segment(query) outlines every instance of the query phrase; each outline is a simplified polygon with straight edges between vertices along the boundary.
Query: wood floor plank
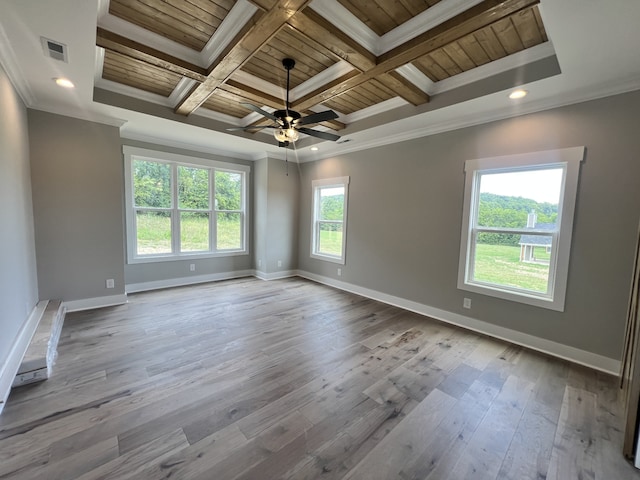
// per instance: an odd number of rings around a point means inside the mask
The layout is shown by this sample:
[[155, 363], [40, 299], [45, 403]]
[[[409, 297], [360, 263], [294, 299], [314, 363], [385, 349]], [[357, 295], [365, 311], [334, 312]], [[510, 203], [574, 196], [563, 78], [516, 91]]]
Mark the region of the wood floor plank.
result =
[[493, 479], [497, 478], [500, 465], [509, 448], [511, 442], [533, 389], [533, 384], [515, 377], [509, 377], [470, 440], [468, 445], [448, 478], [452, 479]]
[[422, 453], [422, 448], [437, 427], [449, 413], [456, 403], [454, 398], [438, 390], [433, 390], [413, 411], [409, 413], [397, 427], [388, 435], [353, 469], [345, 476], [345, 480], [365, 479], [367, 480], [396, 478], [405, 464], [411, 463], [414, 458]]
[[590, 392], [570, 386], [566, 386], [562, 408], [554, 441], [548, 476], [548, 480], [556, 480], [572, 478], [587, 479], [595, 479], [595, 460], [597, 447], [594, 429], [595, 425], [588, 421], [596, 418], [596, 395]]
[[14, 389], [0, 419], [0, 479], [96, 479], [101, 478], [237, 480], [381, 478], [402, 480], [579, 478], [640, 480], [640, 473], [622, 457], [623, 406], [616, 379], [598, 372], [346, 292], [298, 278], [264, 282], [251, 277], [130, 295], [126, 305], [67, 314], [58, 348], [59, 358], [48, 382]]

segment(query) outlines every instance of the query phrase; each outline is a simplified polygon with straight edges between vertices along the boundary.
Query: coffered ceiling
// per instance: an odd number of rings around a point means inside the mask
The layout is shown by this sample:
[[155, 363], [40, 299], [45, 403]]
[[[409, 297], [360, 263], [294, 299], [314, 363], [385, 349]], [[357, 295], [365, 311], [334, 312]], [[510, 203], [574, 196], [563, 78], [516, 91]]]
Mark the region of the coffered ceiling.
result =
[[[209, 147], [254, 158], [262, 151], [277, 154], [280, 150], [270, 132], [236, 129], [274, 123], [242, 104], [251, 104], [268, 112], [285, 108], [286, 71], [281, 62], [285, 57], [296, 60], [291, 73], [290, 107], [304, 115], [331, 109], [339, 116], [312, 127], [342, 136], [336, 143], [304, 135], [293, 146], [303, 158], [319, 158], [308, 149], [317, 145], [325, 156], [447, 129], [462, 126], [524, 112], [529, 102], [541, 102], [530, 96], [516, 107], [503, 97], [517, 85], [554, 100], [530, 109], [535, 110], [580, 99], [559, 99], [571, 79], [585, 69], [585, 59], [576, 58], [576, 41], [567, 35], [578, 31], [585, 47], [593, 40], [573, 22], [594, 22], [599, 13], [615, 17], [621, 29], [599, 37], [600, 42], [616, 46], [638, 38], [627, 17], [638, 12], [637, 1], [612, 0], [607, 9], [575, 0], [432, 0], [60, 0], [47, 2], [9, 0], [0, 7], [0, 31], [11, 48], [0, 49], [0, 61], [15, 81], [27, 85], [19, 89], [30, 106], [55, 111], [73, 110], [73, 101], [55, 109], [37, 100], [38, 81], [30, 77], [31, 63], [49, 64], [53, 61], [31, 51], [19, 42], [37, 43], [42, 36], [67, 45], [70, 73], [80, 61], [91, 69], [90, 99], [84, 101], [84, 117], [121, 119], [123, 136], [164, 139], [200, 148]], [[624, 54], [616, 50], [610, 55], [622, 67], [618, 76], [598, 71], [583, 98], [607, 95], [596, 92], [608, 75], [620, 83], [617, 92], [638, 88], [640, 65], [622, 65]], [[598, 48], [589, 52], [598, 63], [607, 57]], [[92, 62], [79, 52], [80, 41], [83, 49], [92, 48]], [[91, 30], [73, 19], [93, 18]], [[51, 11], [54, 3], [67, 8], [68, 15]], [[66, 65], [53, 65], [64, 74]], [[491, 99], [501, 94], [493, 109]]]

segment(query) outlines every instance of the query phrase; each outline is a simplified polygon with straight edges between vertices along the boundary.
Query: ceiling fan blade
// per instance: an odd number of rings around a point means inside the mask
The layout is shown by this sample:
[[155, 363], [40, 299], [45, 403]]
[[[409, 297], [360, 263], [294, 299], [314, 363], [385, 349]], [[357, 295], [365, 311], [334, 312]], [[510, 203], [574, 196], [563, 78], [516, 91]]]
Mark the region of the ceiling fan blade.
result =
[[303, 127], [296, 129], [300, 132], [308, 135], [323, 139], [325, 140], [336, 141], [342, 137], [338, 135], [327, 132], [315, 130]]
[[270, 119], [277, 122], [278, 118], [272, 114], [266, 111], [255, 105], [248, 103], [242, 102], [239, 104], [245, 107]]
[[332, 120], [338, 118], [338, 114], [331, 110], [325, 111], [309, 115], [298, 120], [295, 124], [298, 125], [303, 125], [323, 122], [324, 121]]
[[243, 131], [256, 130], [272, 128], [277, 128], [276, 126], [272, 125], [261, 126], [257, 125], [253, 126], [249, 125], [250, 126], [242, 127], [235, 127], [227, 128], [226, 131]]

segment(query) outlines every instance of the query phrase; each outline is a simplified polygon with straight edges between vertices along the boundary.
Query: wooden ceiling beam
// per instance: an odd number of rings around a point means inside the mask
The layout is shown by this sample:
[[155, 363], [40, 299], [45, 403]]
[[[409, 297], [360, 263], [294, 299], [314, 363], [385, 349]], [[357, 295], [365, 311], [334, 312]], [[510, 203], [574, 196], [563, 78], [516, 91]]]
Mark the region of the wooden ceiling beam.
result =
[[294, 107], [300, 109], [309, 108], [350, 90], [382, 74], [390, 72], [448, 44], [524, 9], [539, 3], [539, 0], [486, 0], [477, 5], [386, 53], [378, 57], [376, 65], [364, 72], [345, 81], [331, 89], [320, 88], [294, 103]]
[[180, 59], [122, 36], [99, 27], [97, 28], [96, 45], [110, 51], [118, 53], [131, 58], [200, 82], [204, 82], [207, 77], [207, 71], [203, 68]]
[[375, 55], [367, 50], [310, 8], [306, 8], [305, 10], [296, 14], [289, 20], [288, 25], [292, 28], [315, 44], [322, 50], [326, 50], [330, 52], [336, 57], [345, 61], [361, 72], [366, 71], [376, 65], [376, 59]]
[[189, 115], [197, 108], [222, 84], [238, 69], [246, 62], [287, 23], [291, 17], [304, 8], [312, 0], [279, 0], [270, 10], [263, 14], [258, 13], [260, 17], [242, 36], [238, 42], [234, 42], [231, 48], [214, 63], [205, 81], [193, 89], [182, 100], [175, 109], [176, 113], [184, 115]]
[[[335, 58], [343, 60], [360, 72], [365, 72], [376, 66], [376, 56], [339, 30], [324, 18], [311, 9], [307, 7], [305, 10], [295, 15], [289, 22], [288, 26], [307, 39], [317, 50], [329, 53]], [[386, 76], [378, 80], [408, 102], [418, 105], [429, 101], [429, 96], [403, 78], [399, 79]], [[323, 43], [319, 43], [316, 39], [323, 39]]]
[[423, 91], [396, 71], [391, 71], [391, 72], [381, 74], [375, 78], [381, 83], [396, 93], [408, 102], [416, 106], [426, 103], [430, 100], [429, 95]]

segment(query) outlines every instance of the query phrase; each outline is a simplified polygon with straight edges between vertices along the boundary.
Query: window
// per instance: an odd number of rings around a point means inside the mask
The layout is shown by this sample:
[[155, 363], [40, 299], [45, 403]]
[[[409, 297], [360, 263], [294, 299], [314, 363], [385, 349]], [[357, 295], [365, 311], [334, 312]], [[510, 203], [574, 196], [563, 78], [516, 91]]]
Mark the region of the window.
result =
[[182, 259], [197, 256], [208, 257], [212, 256], [246, 254], [246, 191], [248, 167], [125, 146], [127, 222], [128, 263]]
[[458, 282], [458, 288], [510, 300], [560, 311], [564, 311], [564, 304], [579, 167], [584, 155], [584, 146], [566, 149], [500, 157], [478, 159], [465, 162], [465, 191]]
[[313, 224], [311, 257], [317, 258], [338, 263], [345, 264], [345, 259], [347, 204], [349, 177], [336, 178], [313, 181]]

